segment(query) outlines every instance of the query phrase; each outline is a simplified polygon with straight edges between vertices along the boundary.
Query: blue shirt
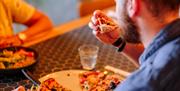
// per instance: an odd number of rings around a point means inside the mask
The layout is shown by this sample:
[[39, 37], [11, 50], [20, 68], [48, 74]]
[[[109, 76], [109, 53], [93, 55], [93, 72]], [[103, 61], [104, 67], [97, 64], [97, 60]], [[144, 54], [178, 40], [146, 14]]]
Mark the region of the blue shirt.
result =
[[180, 19], [177, 19], [161, 30], [154, 39], [152, 43], [147, 47], [143, 53], [140, 58], [140, 68], [134, 72], [114, 90], [117, 91], [180, 91]]

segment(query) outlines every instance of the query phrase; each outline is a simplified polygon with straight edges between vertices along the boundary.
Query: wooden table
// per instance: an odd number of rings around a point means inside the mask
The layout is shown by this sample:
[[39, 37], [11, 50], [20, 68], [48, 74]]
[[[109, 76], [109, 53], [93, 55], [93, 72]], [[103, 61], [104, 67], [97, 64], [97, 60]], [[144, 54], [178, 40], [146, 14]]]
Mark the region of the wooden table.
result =
[[[36, 35], [33, 37], [28, 39], [26, 43], [25, 42], [24, 46], [30, 46], [46, 40], [57, 36], [60, 35], [70, 32], [76, 29], [86, 25], [88, 24], [92, 15], [87, 15], [87, 16], [73, 20], [73, 21], [66, 23], [65, 23], [61, 25], [56, 26], [52, 29], [48, 31], [42, 33], [38, 35]], [[138, 65], [136, 61], [138, 60], [134, 61], [134, 59], [128, 56], [125, 54], [128, 58], [129, 57], [129, 60], [130, 58], [132, 62], [137, 68], [139, 65], [139, 63]], [[115, 8], [116, 7], [111, 7], [109, 8], [104, 10], [104, 12], [108, 12], [110, 10], [114, 10]]]
[[[96, 69], [101, 69], [105, 66], [108, 65], [128, 71], [133, 71], [137, 68], [136, 66], [132, 64], [131, 59], [122, 53], [117, 53], [114, 47], [113, 46], [105, 45], [101, 43], [96, 39], [87, 25], [90, 19], [90, 15], [85, 17], [84, 17], [65, 24], [58, 26], [51, 30], [43, 33], [30, 39], [29, 40], [24, 46], [27, 46], [32, 48], [36, 50], [39, 54], [39, 61], [37, 65], [31, 70], [30, 70], [33, 75], [38, 78], [42, 77], [50, 73], [63, 70], [76, 69], [82, 69], [81, 66], [79, 57], [78, 52], [77, 50], [80, 45], [85, 44], [95, 44], [99, 46], [100, 50], [96, 67]], [[33, 85], [32, 84], [21, 72], [20, 74], [10, 75], [0, 74], [0, 91], [10, 91], [20, 85], [27, 87], [25, 88], [29, 88]]]
[[81, 19], [77, 19], [67, 23], [57, 26], [52, 29], [48, 31], [35, 36], [33, 38], [29, 38], [25, 44], [23, 45], [26, 46], [30, 46], [35, 44], [46, 40], [53, 37], [64, 34], [68, 32], [72, 31], [77, 28], [81, 27], [88, 24], [88, 22], [89, 22], [92, 15], [88, 15], [88, 16], [80, 18]]
[[[25, 44], [24, 45], [24, 46], [28, 46], [33, 45], [37, 43], [41, 42], [53, 37], [67, 33], [74, 30], [75, 29], [79, 28], [88, 24], [92, 15], [91, 13], [90, 15], [84, 16], [86, 17], [81, 17], [77, 19], [71, 21], [63, 24], [61, 25], [56, 26], [52, 29], [46, 32], [42, 33], [38, 35], [36, 35], [32, 38], [29, 38]], [[104, 12], [108, 12], [110, 10], [115, 10], [115, 7], [111, 7], [103, 10]]]

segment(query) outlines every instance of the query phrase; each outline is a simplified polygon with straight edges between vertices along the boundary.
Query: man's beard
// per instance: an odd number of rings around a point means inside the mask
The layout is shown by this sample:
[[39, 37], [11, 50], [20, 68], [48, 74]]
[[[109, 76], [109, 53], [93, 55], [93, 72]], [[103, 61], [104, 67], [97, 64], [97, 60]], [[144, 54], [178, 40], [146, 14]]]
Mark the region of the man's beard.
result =
[[135, 24], [128, 15], [127, 13], [128, 12], [124, 10], [124, 12], [122, 12], [120, 17], [121, 17], [119, 20], [120, 27], [122, 30], [123, 31], [123, 35], [122, 35], [125, 40], [130, 43], [141, 43], [140, 36], [140, 34], [139, 34], [137, 26]]

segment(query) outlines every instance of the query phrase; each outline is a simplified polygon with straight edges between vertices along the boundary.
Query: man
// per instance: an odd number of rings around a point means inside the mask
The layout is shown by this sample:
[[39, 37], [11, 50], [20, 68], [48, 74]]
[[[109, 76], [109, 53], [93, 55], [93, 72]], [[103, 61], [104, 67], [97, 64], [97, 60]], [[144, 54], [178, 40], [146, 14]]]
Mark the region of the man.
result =
[[[100, 33], [100, 25], [98, 19], [104, 17], [108, 20], [108, 17], [100, 11], [95, 11], [92, 20], [89, 24], [97, 38], [105, 43], [110, 44], [118, 43], [120, 45], [119, 48], [123, 48], [120, 42], [118, 42], [120, 34], [124, 38], [120, 40], [125, 40], [129, 43], [138, 43], [142, 42], [145, 48], [145, 49], [139, 60], [140, 64], [139, 69], [134, 72], [123, 82], [114, 90], [117, 91], [180, 91], [180, 78], [179, 80], [180, 74], [180, 21], [178, 13], [179, 8], [180, 4], [180, 0], [116, 0], [116, 8], [118, 20], [121, 30], [117, 28], [113, 28], [114, 30], [104, 33]], [[129, 45], [128, 43], [126, 47]]]
[[[14, 45], [20, 45], [25, 42], [26, 42], [26, 39], [28, 39], [32, 37], [37, 34], [49, 29], [52, 28], [52, 24], [48, 18], [47, 16], [46, 16], [42, 13], [26, 3], [24, 1], [20, 0], [0, 0], [0, 47], [4, 47]], [[15, 35], [13, 32], [13, 30], [12, 26], [13, 22], [23, 24], [27, 26], [28, 28], [21, 32]]]

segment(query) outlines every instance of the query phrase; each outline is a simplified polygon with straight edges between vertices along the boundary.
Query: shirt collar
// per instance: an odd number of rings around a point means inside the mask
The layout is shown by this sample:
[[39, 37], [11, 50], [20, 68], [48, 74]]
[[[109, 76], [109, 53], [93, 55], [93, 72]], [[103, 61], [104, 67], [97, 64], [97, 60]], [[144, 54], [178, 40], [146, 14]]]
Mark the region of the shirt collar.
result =
[[156, 36], [151, 44], [147, 47], [143, 53], [140, 58], [140, 64], [141, 64], [149, 57], [153, 54], [161, 47], [168, 42], [180, 36], [180, 20], [179, 18], [177, 19], [168, 25], [159, 32]]

